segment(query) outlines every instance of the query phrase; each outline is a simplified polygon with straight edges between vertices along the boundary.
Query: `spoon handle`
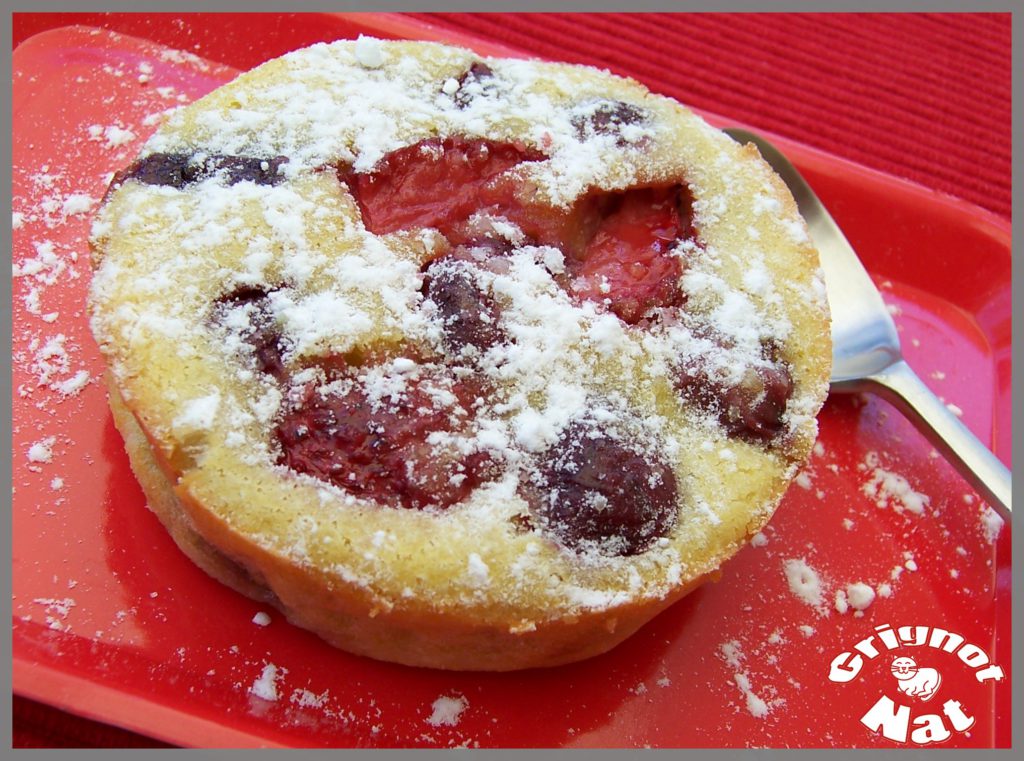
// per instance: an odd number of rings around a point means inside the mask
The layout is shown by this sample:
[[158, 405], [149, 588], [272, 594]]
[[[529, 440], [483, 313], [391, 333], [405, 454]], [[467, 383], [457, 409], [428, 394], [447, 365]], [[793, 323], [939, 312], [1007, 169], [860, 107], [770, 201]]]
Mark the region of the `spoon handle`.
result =
[[899, 360], [881, 371], [859, 381], [833, 386], [838, 391], [872, 390], [897, 406], [976, 490], [992, 506], [1009, 522], [1011, 515], [1012, 478], [1009, 469], [988, 449], [974, 435], [932, 392], [905, 361]]

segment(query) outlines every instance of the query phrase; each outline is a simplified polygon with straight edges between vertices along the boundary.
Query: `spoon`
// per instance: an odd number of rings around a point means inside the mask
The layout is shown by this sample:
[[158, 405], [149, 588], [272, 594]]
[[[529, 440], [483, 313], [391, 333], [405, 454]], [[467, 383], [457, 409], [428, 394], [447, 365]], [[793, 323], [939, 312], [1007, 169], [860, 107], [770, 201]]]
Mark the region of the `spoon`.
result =
[[989, 504], [996, 508], [1007, 522], [1011, 516], [1011, 473], [930, 390], [903, 358], [895, 326], [881, 296], [845, 236], [811, 188], [785, 156], [762, 137], [737, 128], [728, 128], [723, 131], [739, 143], [754, 143], [766, 162], [778, 173], [793, 195], [819, 253], [832, 315], [833, 364], [829, 388], [836, 392], [871, 392], [879, 395], [901, 410]]

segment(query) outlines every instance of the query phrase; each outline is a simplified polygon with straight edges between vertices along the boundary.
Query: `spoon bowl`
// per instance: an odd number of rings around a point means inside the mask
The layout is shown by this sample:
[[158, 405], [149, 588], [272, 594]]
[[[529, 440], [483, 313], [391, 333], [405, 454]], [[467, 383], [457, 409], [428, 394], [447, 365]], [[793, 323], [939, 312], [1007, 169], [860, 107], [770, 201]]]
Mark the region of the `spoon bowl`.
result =
[[1011, 473], [930, 390], [903, 358], [895, 325], [878, 291], [854, 250], [823, 204], [790, 161], [776, 148], [761, 136], [738, 128], [728, 128], [723, 131], [739, 143], [752, 143], [789, 188], [807, 225], [810, 236], [819, 252], [832, 316], [833, 362], [830, 389], [835, 392], [876, 393], [885, 398], [904, 413], [990, 505], [997, 509], [1007, 521], [1011, 517]]

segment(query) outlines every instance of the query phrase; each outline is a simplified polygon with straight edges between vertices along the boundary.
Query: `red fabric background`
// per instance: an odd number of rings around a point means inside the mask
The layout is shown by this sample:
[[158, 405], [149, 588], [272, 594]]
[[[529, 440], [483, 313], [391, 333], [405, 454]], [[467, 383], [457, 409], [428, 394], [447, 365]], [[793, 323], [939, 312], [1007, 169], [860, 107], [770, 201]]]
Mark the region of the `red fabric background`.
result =
[[1011, 26], [1009, 14], [775, 14], [688, 13], [684, 14], [417, 14], [423, 21], [488, 38], [546, 58], [601, 66], [642, 81], [652, 89], [696, 107], [789, 137], [851, 160], [964, 199], [1009, 218], [1011, 196]]
[[[804, 142], [839, 156], [961, 198], [1009, 218], [1011, 207], [1011, 29], [1010, 14], [413, 14], [432, 24], [494, 40], [540, 57], [603, 66], [690, 105]], [[75, 717], [15, 695], [13, 713], [13, 747], [138, 747], [161, 744], [140, 736]]]

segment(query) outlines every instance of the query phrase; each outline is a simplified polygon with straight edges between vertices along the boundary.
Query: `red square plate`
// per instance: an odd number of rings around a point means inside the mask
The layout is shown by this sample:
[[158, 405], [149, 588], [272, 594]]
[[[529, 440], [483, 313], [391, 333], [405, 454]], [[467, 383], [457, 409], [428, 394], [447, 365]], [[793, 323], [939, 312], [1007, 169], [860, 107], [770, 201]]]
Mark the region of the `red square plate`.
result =
[[[186, 25], [154, 15], [122, 18], [122, 28], [150, 37], [146, 40], [81, 26], [38, 33], [16, 48], [13, 58], [13, 691], [72, 711], [185, 746], [414, 747], [639, 747], [1008, 746], [1010, 742], [1010, 532], [901, 416], [875, 397], [832, 397], [822, 414], [820, 444], [770, 526], [708, 583], [609, 654], [572, 666], [512, 674], [447, 673], [378, 663], [342, 653], [211, 580], [183, 557], [146, 507], [106, 408], [101, 362], [82, 308], [89, 277], [88, 225], [112, 171], [128, 163], [163, 111], [198, 97], [237, 73], [223, 62], [245, 67], [304, 43], [367, 33], [437, 39], [437, 31], [394, 16], [285, 15], [195, 16]], [[1006, 462], [1010, 463], [1010, 237], [1007, 223], [973, 207], [780, 140], [834, 212], [884, 291], [912, 366]], [[931, 703], [915, 695], [889, 669], [895, 657], [913, 657], [922, 674], [941, 681]], [[223, 61], [211, 62], [152, 41], [190, 48], [200, 40]], [[939, 628], [960, 636], [941, 648], [928, 638]], [[497, 47], [457, 38], [488, 54]], [[55, 21], [30, 18], [21, 31]]]

